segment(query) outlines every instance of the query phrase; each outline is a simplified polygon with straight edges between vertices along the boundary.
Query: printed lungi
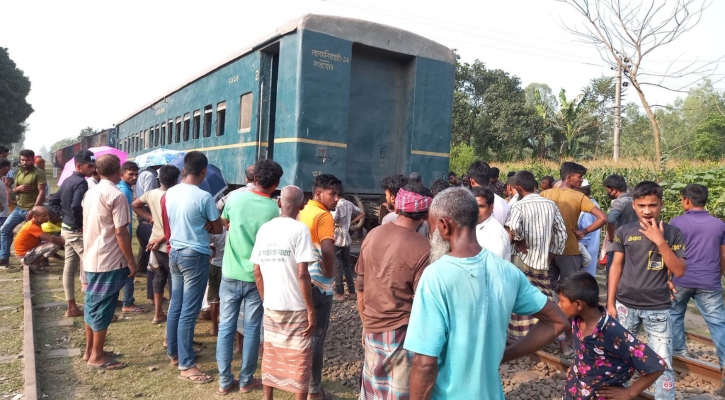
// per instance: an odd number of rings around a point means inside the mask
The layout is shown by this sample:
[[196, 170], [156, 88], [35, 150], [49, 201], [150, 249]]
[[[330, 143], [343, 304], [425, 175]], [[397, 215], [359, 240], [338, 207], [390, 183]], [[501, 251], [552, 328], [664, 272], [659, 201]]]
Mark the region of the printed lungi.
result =
[[50, 242], [44, 242], [31, 249], [20, 259], [23, 264], [29, 266], [34, 264], [38, 262], [43, 258], [48, 258], [59, 251], [61, 247], [61, 245]]
[[[517, 265], [524, 273], [532, 285], [539, 289], [550, 301], [554, 301], [550, 277], [547, 270], [538, 270], [530, 267], [522, 262], [521, 265]], [[517, 340], [527, 335], [531, 326], [537, 323], [539, 319], [529, 316], [513, 314], [512, 313], [508, 328], [508, 337], [513, 340]], [[566, 335], [562, 333], [556, 340], [561, 341], [566, 339]]]
[[86, 278], [88, 282], [85, 295], [84, 315], [84, 320], [94, 332], [102, 331], [109, 326], [113, 317], [121, 288], [129, 281], [130, 269], [126, 267], [121, 269], [108, 272], [102, 272], [98, 273], [90, 272], [86, 272]]
[[413, 353], [403, 348], [407, 330], [407, 325], [388, 332], [376, 333], [365, 333], [364, 361], [361, 392], [359, 398], [363, 400], [382, 399], [398, 399], [405, 400], [409, 399], [410, 387], [410, 374], [412, 367]]
[[302, 333], [308, 326], [307, 311], [276, 311], [265, 309], [263, 323], [265, 334], [264, 349], [262, 363], [262, 381], [263, 385], [277, 388], [294, 393], [304, 393], [308, 392], [311, 371], [310, 367], [312, 362], [311, 341], [311, 335], [305, 338]]

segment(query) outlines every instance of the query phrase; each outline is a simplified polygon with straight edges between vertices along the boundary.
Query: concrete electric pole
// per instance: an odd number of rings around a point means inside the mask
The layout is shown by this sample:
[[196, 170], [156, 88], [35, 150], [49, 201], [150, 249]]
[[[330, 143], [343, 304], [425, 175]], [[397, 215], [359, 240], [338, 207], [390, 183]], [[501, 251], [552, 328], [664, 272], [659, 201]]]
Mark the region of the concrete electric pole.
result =
[[621, 116], [621, 100], [622, 78], [622, 65], [623, 59], [619, 59], [617, 65], [617, 72], [615, 90], [614, 124], [613, 147], [613, 160], [615, 163], [619, 161], [620, 149], [620, 138]]

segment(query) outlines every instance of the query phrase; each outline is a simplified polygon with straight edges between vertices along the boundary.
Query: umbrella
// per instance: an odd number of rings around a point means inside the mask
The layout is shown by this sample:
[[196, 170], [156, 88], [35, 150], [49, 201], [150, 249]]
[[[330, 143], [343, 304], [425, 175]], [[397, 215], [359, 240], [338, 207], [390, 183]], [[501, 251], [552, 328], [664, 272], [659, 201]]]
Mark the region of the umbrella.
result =
[[172, 160], [180, 156], [182, 157], [187, 153], [183, 151], [170, 150], [161, 148], [135, 157], [134, 162], [142, 169], [151, 166], [162, 165], [166, 165]]
[[[107, 154], [113, 154], [119, 157], [121, 164], [123, 164], [127, 159], [127, 153], [112, 147], [104, 146], [94, 147], [87, 149], [92, 152], [93, 152], [95, 157], [97, 158], [102, 155]], [[66, 178], [70, 177], [75, 170], [75, 160], [71, 159], [66, 163], [56, 185], [60, 186]]]
[[[204, 181], [200, 184], [200, 188], [210, 193], [215, 200], [228, 188], [220, 169], [214, 165], [209, 164], [207, 168], [207, 173]], [[176, 166], [181, 172], [184, 167], [184, 156], [178, 156], [167, 164]]]

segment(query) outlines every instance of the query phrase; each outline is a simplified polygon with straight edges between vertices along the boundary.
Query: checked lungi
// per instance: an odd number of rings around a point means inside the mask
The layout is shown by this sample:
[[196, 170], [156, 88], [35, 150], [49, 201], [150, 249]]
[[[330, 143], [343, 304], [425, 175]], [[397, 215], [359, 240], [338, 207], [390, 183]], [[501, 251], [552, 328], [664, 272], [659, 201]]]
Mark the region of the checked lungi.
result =
[[405, 400], [409, 399], [410, 387], [410, 374], [412, 367], [413, 353], [403, 348], [407, 330], [407, 325], [388, 332], [376, 333], [366, 333], [364, 338], [365, 342], [365, 350], [361, 392], [359, 398], [363, 400], [396, 399]]
[[[554, 301], [550, 277], [547, 270], [539, 270], [532, 268], [522, 262], [516, 266], [521, 269], [532, 285], [539, 289], [550, 301]], [[508, 328], [508, 337], [513, 340], [517, 340], [527, 335], [531, 327], [538, 322], [538, 319], [531, 316], [525, 316], [512, 313]], [[556, 340], [561, 341], [567, 339], [563, 332]]]
[[121, 269], [108, 272], [86, 272], [86, 278], [88, 282], [85, 295], [84, 320], [94, 332], [101, 331], [108, 328], [113, 317], [121, 288], [129, 281], [130, 269], [126, 267]]
[[265, 309], [263, 321], [265, 336], [262, 364], [262, 381], [263, 385], [277, 388], [295, 393], [304, 393], [308, 392], [311, 373], [310, 367], [312, 362], [311, 335], [303, 338], [302, 333], [308, 326], [307, 310], [297, 311], [277, 311]]

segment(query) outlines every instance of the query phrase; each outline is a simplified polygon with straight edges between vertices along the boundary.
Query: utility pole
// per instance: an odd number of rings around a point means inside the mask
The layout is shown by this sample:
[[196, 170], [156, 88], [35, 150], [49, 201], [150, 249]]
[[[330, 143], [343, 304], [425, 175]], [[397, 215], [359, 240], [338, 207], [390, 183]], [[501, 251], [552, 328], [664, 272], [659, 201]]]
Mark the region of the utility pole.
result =
[[622, 77], [622, 64], [625, 60], [621, 58], [617, 62], [617, 72], [615, 90], [614, 124], [613, 151], [613, 160], [615, 163], [619, 161], [620, 149], [620, 138], [621, 116], [621, 99]]

